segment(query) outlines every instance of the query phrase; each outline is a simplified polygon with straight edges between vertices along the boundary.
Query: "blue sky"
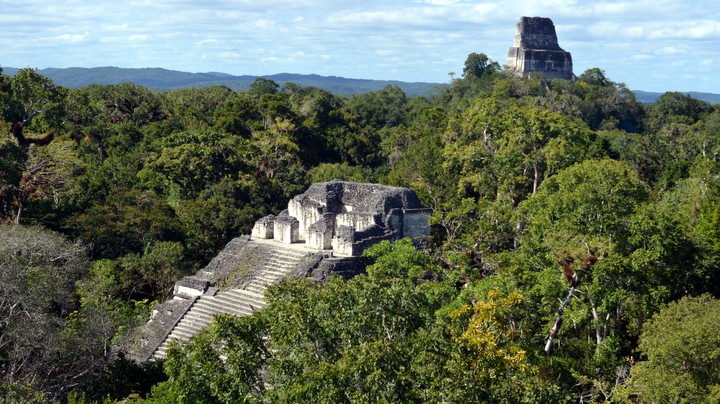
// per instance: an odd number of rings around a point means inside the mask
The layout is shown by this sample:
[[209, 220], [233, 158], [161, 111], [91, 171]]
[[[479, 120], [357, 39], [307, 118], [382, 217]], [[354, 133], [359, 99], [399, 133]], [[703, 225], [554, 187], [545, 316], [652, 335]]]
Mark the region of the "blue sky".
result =
[[0, 0], [0, 66], [21, 67], [157, 67], [192, 72], [221, 72], [238, 75], [267, 75], [281, 72], [409, 81], [449, 82], [449, 72], [460, 74], [467, 55], [472, 52], [484, 53], [501, 64], [506, 62], [508, 48], [513, 44], [515, 24], [521, 16], [549, 17], [554, 21], [561, 47], [572, 53], [576, 75], [593, 66], [605, 70], [607, 77], [632, 89], [650, 91], [696, 91], [720, 93], [720, 3], [716, 0], [679, 1], [675, 0], [608, 1], [562, 0], [492, 1], [439, 0], [210, 0], [40, 1], [32, 0], [10, 1]]

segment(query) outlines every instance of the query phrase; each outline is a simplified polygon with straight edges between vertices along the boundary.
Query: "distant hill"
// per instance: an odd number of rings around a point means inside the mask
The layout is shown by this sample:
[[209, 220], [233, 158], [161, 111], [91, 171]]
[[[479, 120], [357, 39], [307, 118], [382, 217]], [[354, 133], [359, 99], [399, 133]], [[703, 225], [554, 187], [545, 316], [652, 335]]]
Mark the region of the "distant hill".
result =
[[[388, 85], [397, 85], [410, 97], [429, 95], [444, 84], [437, 83], [392, 81], [361, 79], [352, 79], [334, 76], [309, 75], [284, 73], [264, 76], [243, 75], [239, 76], [216, 72], [200, 73], [191, 73], [158, 68], [136, 68], [96, 67], [94, 68], [49, 68], [37, 70], [39, 73], [53, 80], [56, 84], [71, 88], [78, 88], [91, 84], [119, 84], [130, 82], [159, 91], [190, 87], [202, 87], [224, 85], [236, 91], [248, 89], [257, 77], [263, 77], [274, 81], [281, 85], [291, 82], [302, 87], [318, 87], [336, 94], [347, 96], [380, 90]], [[720, 94], [696, 92], [683, 92], [694, 98], [716, 104], [720, 104]], [[639, 91], [634, 91], [639, 102], [653, 104], [663, 93]], [[14, 75], [18, 69], [10, 67], [2, 67], [5, 74]]]
[[[239, 76], [216, 72], [202, 73], [192, 73], [156, 68], [135, 68], [97, 67], [95, 68], [56, 68], [38, 69], [39, 73], [49, 78], [59, 85], [70, 88], [78, 88], [91, 84], [119, 84], [130, 82], [160, 91], [190, 87], [203, 87], [219, 85], [224, 85], [234, 90], [247, 90], [258, 76], [243, 75]], [[260, 77], [272, 80], [281, 85], [290, 82], [303, 87], [311, 86], [321, 88], [336, 94], [347, 96], [360, 93], [365, 93], [379, 90], [389, 85], [395, 85], [402, 89], [407, 95], [412, 97], [430, 94], [434, 88], [443, 85], [438, 83], [412, 82], [354, 79], [332, 76], [308, 75], [283, 73]], [[18, 68], [3, 67], [4, 73], [12, 76], [17, 72]]]
[[[696, 99], [712, 103], [713, 104], [720, 104], [720, 94], [707, 93], [699, 92], [682, 92], [686, 95]], [[648, 92], [636, 90], [634, 92], [638, 100], [643, 103], [650, 104], [655, 103], [657, 99], [664, 93]]]

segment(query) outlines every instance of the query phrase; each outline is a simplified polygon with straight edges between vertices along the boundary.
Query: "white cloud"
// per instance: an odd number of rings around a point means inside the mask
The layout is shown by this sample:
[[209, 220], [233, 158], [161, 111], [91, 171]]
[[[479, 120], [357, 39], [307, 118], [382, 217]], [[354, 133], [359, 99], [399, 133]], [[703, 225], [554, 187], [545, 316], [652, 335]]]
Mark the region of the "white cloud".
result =
[[89, 33], [85, 32], [87, 33], [79, 34], [64, 34], [54, 37], [54, 39], [63, 42], [75, 43], [84, 41], [88, 37]]
[[[703, 55], [682, 65], [683, 73], [704, 80], [720, 58], [720, 8], [715, 0], [513, 0], [355, 0], [210, 0], [200, 3], [194, 0], [130, 0], [123, 2], [104, 0], [67, 0], [55, 3], [39, 0], [26, 0], [22, 2], [2, 2], [0, 17], [0, 43], [3, 66], [33, 66], [42, 67], [84, 64], [88, 66], [154, 63], [160, 67], [177, 68], [176, 61], [183, 60], [192, 71], [222, 71], [235, 74], [272, 74], [280, 70], [354, 77], [446, 82], [448, 71], [460, 71], [467, 54], [480, 51], [503, 64], [514, 37], [515, 24], [521, 16], [544, 16], [554, 19], [561, 47], [572, 53], [577, 72], [586, 67], [602, 67], [614, 81], [625, 82], [631, 88], [649, 89], [673, 85], [674, 75], [661, 82], [649, 82], [658, 65], [683, 55]], [[85, 60], [78, 60], [74, 47], [81, 43]], [[714, 85], [720, 94], [718, 79], [703, 84], [704, 88]], [[691, 80], [682, 79], [686, 90], [691, 89]]]
[[201, 46], [212, 44], [216, 44], [220, 42], [216, 39], [205, 39], [204, 40], [196, 41], [194, 45]]
[[447, 6], [456, 4], [462, 1], [460, 0], [425, 0], [424, 3], [427, 3], [432, 5]]
[[686, 49], [682, 49], [674, 46], [665, 46], [655, 51], [656, 54], [661, 55], [673, 55], [686, 54], [688, 53]]
[[103, 31], [108, 32], [120, 32], [127, 31], [129, 28], [129, 24], [125, 23], [121, 24], [115, 24], [117, 25], [109, 24], [104, 24], [100, 25], [100, 29]]
[[651, 39], [707, 39], [711, 38], [720, 39], [720, 22], [705, 20], [697, 20], [693, 21], [683, 21], [676, 23], [667, 25], [652, 32], [650, 36]]
[[634, 54], [636, 55], [631, 55], [628, 59], [632, 61], [646, 61], [651, 60], [654, 58], [650, 55], [644, 54]]
[[254, 23], [255, 28], [266, 30], [269, 29], [273, 29], [277, 24], [275, 21], [267, 20], [259, 20]]

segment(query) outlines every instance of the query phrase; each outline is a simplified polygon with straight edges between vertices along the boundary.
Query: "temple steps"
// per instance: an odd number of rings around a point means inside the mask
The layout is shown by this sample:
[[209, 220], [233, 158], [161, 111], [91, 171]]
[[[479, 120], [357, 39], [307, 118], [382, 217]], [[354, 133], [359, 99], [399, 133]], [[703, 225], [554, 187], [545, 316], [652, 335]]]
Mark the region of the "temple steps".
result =
[[265, 291], [270, 284], [276, 283], [287, 276], [293, 270], [308, 256], [309, 252], [276, 246], [272, 248], [259, 248], [262, 259], [253, 266], [251, 275], [245, 284], [218, 292], [214, 295], [202, 295], [195, 301], [174, 326], [162, 342], [155, 350], [150, 358], [154, 360], [165, 358], [170, 344], [173, 340], [184, 343], [207, 327], [211, 323], [213, 316], [220, 314], [228, 314], [238, 316], [246, 316], [265, 307], [267, 303], [264, 296]]

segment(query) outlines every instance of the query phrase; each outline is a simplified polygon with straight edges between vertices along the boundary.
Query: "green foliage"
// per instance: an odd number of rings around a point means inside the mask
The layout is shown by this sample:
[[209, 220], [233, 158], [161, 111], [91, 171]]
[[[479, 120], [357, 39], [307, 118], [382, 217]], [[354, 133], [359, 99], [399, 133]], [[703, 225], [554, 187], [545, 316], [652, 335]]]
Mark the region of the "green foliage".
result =
[[445, 170], [461, 173], [457, 186], [459, 195], [471, 195], [491, 199], [503, 199], [516, 205], [528, 195], [536, 192], [541, 182], [561, 170], [587, 158], [602, 155], [595, 147], [592, 134], [582, 122], [538, 108], [523, 108], [511, 100], [482, 99], [477, 101], [461, 115], [449, 123], [449, 129], [445, 136]]
[[[368, 251], [368, 272], [351, 280], [335, 278], [321, 285], [294, 278], [268, 290], [269, 307], [250, 318], [223, 318], [184, 347], [171, 349], [166, 368], [168, 380], [155, 386], [149, 401], [406, 402], [545, 402], [646, 400], [714, 398], [720, 389], [686, 357], [679, 374], [674, 359], [652, 350], [676, 338], [658, 331], [663, 314], [648, 322], [665, 304], [686, 295], [717, 294], [720, 249], [719, 112], [714, 106], [677, 93], [667, 93], [654, 105], [642, 106], [631, 91], [598, 68], [587, 69], [576, 81], [508, 75], [482, 53], [470, 53], [461, 77], [426, 98], [413, 98], [395, 86], [346, 98], [316, 88], [262, 78], [240, 93], [221, 86], [158, 93], [134, 84], [63, 89], [29, 68], [14, 77], [0, 76], [0, 221], [41, 224], [91, 245], [94, 262], [89, 265], [84, 248], [38, 228], [6, 227], [0, 249], [5, 315], [19, 315], [7, 307], [21, 307], [29, 320], [0, 320], [0, 360], [3, 366], [1, 393], [18, 400], [41, 400], [41, 395], [72, 401], [111, 400], [141, 401], [158, 376], [158, 369], [121, 360], [108, 366], [109, 347], [133, 325], [145, 320], [152, 301], [169, 298], [174, 280], [206, 264], [232, 237], [249, 232], [256, 218], [279, 211], [311, 182], [335, 179], [386, 183], [414, 188], [425, 205], [433, 208], [431, 241], [422, 252], [406, 241], [379, 244]], [[569, 257], [579, 278], [550, 358], [541, 350], [568, 284], [558, 263]], [[31, 138], [53, 133], [55, 138], [46, 146], [20, 144], [10, 129], [18, 122]], [[687, 333], [703, 328], [690, 314]], [[665, 389], [651, 384], [666, 377], [670, 382]], [[641, 350], [648, 360], [632, 366]], [[704, 352], [701, 344], [687, 343], [693, 350]], [[631, 367], [634, 381], [626, 385]]]
[[720, 353], [717, 348], [720, 343], [720, 301], [707, 294], [697, 297], [685, 297], [666, 306], [648, 321], [639, 342], [639, 348], [647, 359], [638, 363], [633, 367], [629, 390], [644, 402], [717, 402], [720, 396]]
[[41, 75], [34, 69], [25, 68], [18, 71], [3, 88], [4, 97], [0, 107], [0, 114], [6, 122], [18, 123], [27, 128], [42, 132], [60, 129], [64, 114], [64, 105], [63, 100], [66, 94], [65, 89], [56, 85], [49, 79]]
[[14, 386], [25, 386], [54, 395], [61, 394], [64, 385], [81, 383], [85, 375], [89, 375], [98, 368], [92, 357], [103, 353], [84, 347], [83, 335], [76, 333], [67, 325], [77, 307], [74, 294], [76, 281], [85, 275], [88, 263], [85, 248], [82, 244], [68, 241], [58, 234], [39, 228], [25, 227], [17, 225], [0, 225], [0, 366], [3, 370], [0, 381], [10, 396], [19, 392]]
[[258, 372], [270, 355], [260, 332], [264, 326], [263, 320], [258, 316], [239, 318], [225, 315], [216, 317], [212, 325], [202, 333], [192, 338], [186, 347], [181, 348], [176, 346], [170, 348], [165, 365], [165, 370], [170, 379], [153, 387], [151, 402], [164, 403], [168, 402], [183, 403], [209, 402], [228, 403], [247, 403], [258, 402], [265, 389], [264, 382]]
[[311, 183], [322, 182], [327, 182], [336, 179], [355, 182], [377, 182], [377, 175], [373, 173], [373, 170], [368, 168], [363, 167], [351, 166], [346, 163], [323, 163], [315, 167], [308, 172]]
[[592, 245], [608, 249], [616, 243], [622, 243], [627, 237], [630, 217], [635, 210], [648, 196], [647, 189], [628, 165], [614, 160], [589, 160], [573, 166], [546, 180], [535, 195], [522, 205], [522, 211], [527, 212], [525, 236], [531, 239], [542, 239], [557, 255], [564, 249], [575, 249], [582, 251], [583, 245]]
[[118, 195], [101, 203], [96, 204], [80, 214], [69, 219], [67, 224], [77, 238], [93, 244], [93, 252], [95, 257], [116, 258], [129, 253], [140, 252], [144, 246], [153, 241], [178, 241], [183, 239], [183, 232], [178, 219], [165, 201], [161, 199], [153, 191], [130, 191]]
[[261, 120], [260, 112], [250, 96], [247, 94], [239, 94], [229, 98], [215, 111], [216, 128], [230, 134], [246, 138], [250, 137], [252, 130], [257, 130], [259, 127], [257, 122]]
[[222, 86], [213, 86], [215, 87], [195, 88], [188, 88], [172, 91], [162, 94], [167, 104], [168, 114], [172, 116], [174, 120], [179, 121], [179, 125], [190, 130], [199, 130], [208, 127], [212, 127], [219, 124], [216, 119], [216, 113], [220, 115], [219, 108], [235, 95], [229, 88]]
[[32, 387], [19, 383], [4, 383], [0, 385], [0, 396], [3, 400], [3, 403], [14, 404], [28, 403], [29, 402], [41, 404], [49, 404], [53, 403], [53, 400], [47, 398], [42, 392], [34, 390]]
[[145, 295], [149, 298], [165, 301], [172, 296], [175, 281], [185, 275], [189, 275], [190, 271], [183, 271], [184, 248], [179, 242], [157, 242], [153, 244], [147, 244], [142, 255], [138, 254], [129, 254], [124, 256], [119, 260], [122, 271], [120, 278], [126, 295], [134, 297]]
[[121, 358], [110, 362], [100, 375], [81, 393], [76, 392], [68, 397], [68, 402], [79, 404], [89, 402], [134, 402], [133, 397], [143, 398], [149, 394], [152, 387], [168, 379], [163, 370], [163, 361], [153, 361], [140, 364]]
[[16, 211], [13, 203], [17, 197], [17, 195], [23, 175], [24, 164], [28, 157], [27, 150], [18, 146], [11, 138], [9, 134], [9, 128], [0, 124], [0, 129], [3, 133], [0, 137], [0, 220], [7, 221], [15, 221]]
[[[299, 279], [287, 279], [268, 291], [269, 307], [253, 316], [239, 319], [219, 317], [211, 328], [191, 340], [184, 348], [171, 350], [165, 367], [171, 379], [155, 388], [151, 400], [240, 402], [263, 401], [280, 402], [329, 401], [333, 402], [476, 401], [531, 402], [535, 400], [556, 400], [562, 398], [557, 388], [538, 376], [540, 370], [530, 363], [526, 349], [532, 333], [531, 322], [523, 320], [529, 307], [519, 291], [501, 280], [482, 282], [458, 295], [453, 283], [439, 280], [440, 271], [427, 254], [414, 248], [408, 240], [393, 243], [382, 242], [368, 250], [367, 256], [374, 260], [367, 273], [346, 281], [336, 277], [321, 286]], [[265, 390], [257, 372], [266, 365], [271, 389]], [[218, 360], [221, 355], [229, 357], [225, 363]]]
[[467, 79], [479, 79], [485, 76], [490, 75], [496, 71], [500, 70], [500, 67], [498, 63], [490, 60], [484, 53], [472, 53], [468, 55], [463, 68], [463, 77]]
[[655, 131], [664, 125], [675, 123], [692, 124], [696, 122], [705, 114], [713, 110], [711, 104], [693, 98], [677, 92], [666, 92], [649, 108], [648, 125], [650, 130]]
[[448, 123], [448, 114], [442, 109], [421, 103], [416, 109], [416, 115], [407, 127], [399, 127], [384, 143], [385, 152], [388, 156], [391, 171], [388, 175], [388, 180], [395, 185], [408, 186], [415, 189], [422, 201], [428, 206], [437, 207], [441, 202], [452, 183], [452, 173], [443, 172], [443, 151], [442, 134]]
[[586, 83], [590, 85], [604, 87], [609, 86], [613, 84], [610, 80], [607, 79], [606, 74], [602, 69], [595, 67], [597, 68], [591, 68], [582, 73], [578, 78], [578, 81]]

